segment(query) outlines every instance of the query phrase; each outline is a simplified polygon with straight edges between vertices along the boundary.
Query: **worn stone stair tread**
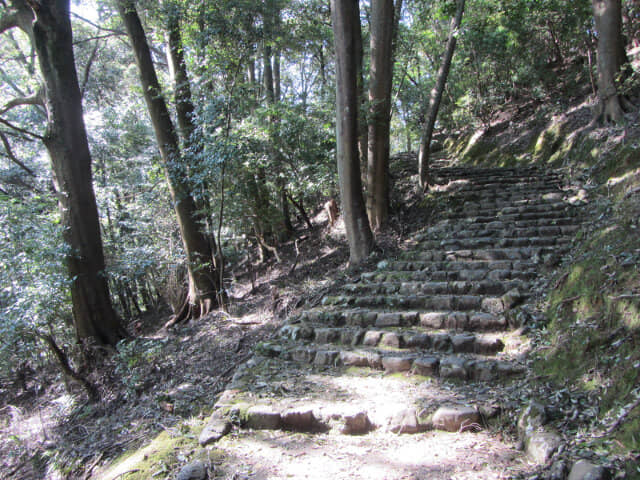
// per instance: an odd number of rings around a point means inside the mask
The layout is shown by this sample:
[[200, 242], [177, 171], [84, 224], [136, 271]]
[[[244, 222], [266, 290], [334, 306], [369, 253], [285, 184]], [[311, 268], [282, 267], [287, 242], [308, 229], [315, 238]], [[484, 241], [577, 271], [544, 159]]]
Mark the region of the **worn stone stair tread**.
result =
[[[488, 224], [470, 224], [463, 229], [457, 230], [455, 233], [456, 237], [466, 238], [467, 237], [489, 237], [499, 239], [505, 238], [536, 237], [545, 237], [552, 236], [573, 238], [573, 236], [582, 226], [578, 224], [564, 225], [557, 225], [522, 227], [513, 226], [508, 223], [500, 222], [499, 226]], [[452, 233], [449, 225], [438, 227], [434, 227], [427, 233], [419, 234], [414, 236], [414, 240], [409, 244], [411, 249], [415, 250], [421, 247], [425, 242], [445, 239], [450, 237]]]
[[455, 354], [432, 351], [405, 353], [400, 351], [394, 352], [376, 347], [360, 347], [356, 349], [341, 348], [331, 345], [324, 346], [309, 345], [297, 347], [289, 352], [291, 359], [296, 362], [313, 365], [317, 367], [358, 367], [376, 370], [383, 370], [387, 373], [403, 373], [447, 379], [466, 380], [485, 382], [506, 379], [524, 372], [524, 366], [514, 361], [484, 355], [468, 353], [459, 353]]
[[428, 295], [445, 294], [456, 295], [463, 294], [486, 295], [500, 295], [514, 289], [528, 290], [529, 284], [520, 280], [496, 280], [485, 277], [488, 272], [473, 270], [468, 272], [484, 274], [481, 279], [476, 276], [467, 278], [458, 271], [458, 279], [446, 281], [392, 281], [361, 283], [354, 283], [346, 284], [342, 287], [345, 292], [367, 295], [374, 294], [405, 294], [409, 295], [416, 294]]
[[519, 281], [526, 285], [528, 281], [537, 278], [538, 274], [537, 269], [532, 269], [525, 270], [501, 269], [488, 270], [478, 269], [456, 270], [452, 271], [448, 270], [397, 271], [377, 272], [371, 276], [361, 277], [361, 284], [363, 285], [390, 282], [445, 282], [470, 281], [484, 281], [482, 280], [495, 281], [499, 280], [506, 281]]
[[445, 231], [449, 232], [468, 229], [477, 230], [493, 228], [502, 230], [512, 228], [560, 227], [576, 226], [576, 219], [572, 216], [568, 216], [551, 219], [535, 219], [511, 221], [506, 221], [498, 217], [492, 217], [492, 221], [479, 223], [475, 221], [475, 217], [467, 217], [458, 219], [454, 218], [448, 218], [441, 220], [425, 232], [417, 234], [413, 237], [418, 240], [431, 238], [434, 232]]
[[400, 255], [400, 260], [429, 261], [462, 260], [532, 260], [538, 257], [551, 254], [564, 253], [570, 248], [570, 244], [566, 244], [549, 247], [520, 247], [469, 249], [434, 249], [412, 252], [406, 252]]
[[457, 272], [463, 270], [488, 270], [530, 271], [538, 268], [538, 264], [530, 260], [525, 259], [513, 260], [491, 260], [467, 258], [459, 259], [454, 259], [447, 260], [422, 260], [418, 261], [410, 260], [393, 260], [381, 262], [378, 270], [362, 274], [361, 278], [381, 274], [399, 272], [431, 272], [440, 271]]
[[[387, 309], [374, 309], [368, 308], [327, 310], [320, 308], [304, 311], [299, 315], [290, 318], [287, 323], [291, 325], [297, 325], [306, 322], [314, 322], [321, 323], [328, 327], [352, 326], [365, 328], [370, 327], [379, 327], [384, 324], [399, 322], [397, 326], [420, 326], [431, 329], [456, 329], [472, 331], [496, 331], [505, 329], [507, 325], [507, 318], [502, 314], [473, 311], [439, 310], [424, 310], [419, 312], [415, 310], [407, 310], [391, 312]], [[302, 339], [308, 339], [311, 334], [297, 336]]]
[[[422, 295], [416, 293], [404, 295], [364, 295], [358, 296], [346, 295], [325, 297], [321, 303], [326, 306], [343, 307], [370, 307], [385, 308], [391, 310], [418, 310], [423, 311], [427, 310], [448, 311], [477, 311], [485, 313], [500, 314], [509, 310], [512, 306], [505, 304], [503, 296], [488, 296], [477, 294], [444, 294]], [[521, 300], [527, 298], [525, 294], [517, 293]]]
[[414, 246], [413, 251], [436, 249], [437, 248], [444, 248], [448, 250], [457, 249], [484, 248], [494, 246], [505, 248], [536, 246], [547, 246], [562, 245], [572, 241], [574, 237], [564, 236], [521, 237], [504, 236], [500, 237], [492, 236], [467, 236], [459, 234], [453, 239], [443, 239], [425, 240]]
[[[283, 326], [279, 332], [281, 338], [288, 340], [297, 340], [301, 339], [315, 345], [340, 345], [350, 347], [366, 346], [371, 347], [383, 347], [400, 350], [425, 351], [450, 351], [454, 353], [475, 353], [491, 355], [500, 352], [505, 348], [500, 333], [473, 332], [456, 329], [421, 329], [420, 327], [406, 328], [390, 326], [378, 326], [368, 329], [357, 327], [329, 327], [319, 324], [306, 324], [302, 326], [288, 325]], [[305, 329], [306, 333], [302, 339], [300, 333], [301, 329]]]

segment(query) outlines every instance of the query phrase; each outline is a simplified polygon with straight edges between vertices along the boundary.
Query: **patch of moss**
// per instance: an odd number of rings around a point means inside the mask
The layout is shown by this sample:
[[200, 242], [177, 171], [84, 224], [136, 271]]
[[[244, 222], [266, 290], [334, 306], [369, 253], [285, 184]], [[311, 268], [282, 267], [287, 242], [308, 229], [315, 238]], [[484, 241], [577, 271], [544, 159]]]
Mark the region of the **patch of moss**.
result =
[[554, 119], [542, 132], [539, 136], [534, 146], [533, 153], [536, 158], [541, 159], [548, 159], [560, 148], [563, 142], [565, 134], [566, 120], [558, 120]]
[[[640, 299], [637, 294], [640, 289], [640, 273], [637, 266], [640, 262], [640, 240], [638, 218], [640, 211], [640, 200], [628, 195], [616, 195], [616, 189], [626, 192], [640, 185], [640, 175], [632, 175], [624, 185], [618, 184], [609, 193], [609, 199], [594, 216], [594, 220], [582, 232], [582, 243], [575, 262], [567, 266], [560, 272], [553, 289], [549, 292], [547, 314], [550, 321], [544, 339], [547, 345], [535, 362], [535, 370], [540, 374], [549, 376], [559, 383], [577, 386], [586, 391], [598, 392], [601, 398], [599, 420], [610, 426], [620, 415], [623, 407], [635, 399], [634, 392], [640, 380]], [[627, 415], [620, 427], [613, 431], [611, 440], [621, 448], [631, 451], [638, 448], [640, 412], [636, 409]]]
[[182, 424], [173, 429], [164, 431], [159, 434], [146, 446], [126, 452], [118, 458], [108, 470], [98, 477], [101, 480], [110, 480], [116, 478], [130, 480], [144, 480], [163, 474], [167, 475], [180, 467], [182, 463], [178, 457], [180, 452], [193, 451], [199, 447], [196, 433], [187, 424]]

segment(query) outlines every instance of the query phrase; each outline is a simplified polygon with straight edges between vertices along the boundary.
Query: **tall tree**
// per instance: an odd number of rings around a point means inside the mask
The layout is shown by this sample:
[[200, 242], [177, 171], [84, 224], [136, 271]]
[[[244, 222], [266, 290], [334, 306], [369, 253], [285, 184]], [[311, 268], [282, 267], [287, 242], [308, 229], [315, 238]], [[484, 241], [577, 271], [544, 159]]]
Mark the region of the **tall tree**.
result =
[[393, 74], [393, 57], [392, 48], [395, 23], [394, 19], [395, 11], [393, 0], [371, 0], [371, 32], [370, 36], [371, 56], [369, 91], [368, 144], [367, 177], [367, 207], [371, 228], [378, 230], [387, 222], [389, 211], [389, 171], [391, 90]]
[[[69, 250], [65, 257], [71, 292], [74, 324], [77, 337], [80, 341], [88, 340], [103, 344], [115, 345], [125, 334], [112, 304], [108, 289], [99, 220], [92, 180], [91, 158], [83, 116], [81, 95], [74, 58], [70, 17], [69, 0], [14, 0], [12, 4], [16, 19], [7, 23], [0, 21], [4, 27], [17, 26], [29, 30], [38, 58], [45, 89], [45, 105], [47, 117], [47, 127], [43, 141], [49, 154], [64, 227], [63, 236]], [[32, 23], [25, 24], [29, 8]]]
[[[192, 91], [185, 58], [181, 32], [181, 16], [180, 7], [172, 3], [166, 2], [168, 61], [173, 81], [174, 97], [177, 121], [183, 149], [188, 151], [183, 159], [188, 166], [195, 167], [194, 163], [203, 149], [202, 138], [198, 135], [195, 120], [195, 114], [196, 110], [192, 98]], [[217, 287], [223, 284], [224, 268], [224, 260], [221, 251], [217, 245], [213, 226], [209, 220], [208, 214], [211, 210], [210, 200], [206, 183], [202, 182], [196, 205], [199, 212], [203, 212], [202, 218], [204, 222], [205, 234], [209, 242], [215, 269], [218, 275]], [[222, 290], [218, 288], [217, 293], [217, 301], [220, 306], [224, 305]]]
[[177, 134], [169, 114], [156, 73], [148, 43], [133, 0], [117, 0], [117, 6], [131, 43], [138, 68], [145, 98], [153, 126], [166, 174], [187, 260], [188, 276], [188, 289], [186, 301], [182, 309], [175, 314], [174, 322], [206, 314], [217, 305], [217, 296], [221, 288], [210, 243], [203, 230], [205, 223], [203, 212], [199, 210], [193, 197], [189, 180], [182, 161]]
[[357, 0], [331, 0], [332, 22], [336, 55], [336, 101], [337, 105], [336, 120], [338, 174], [343, 215], [350, 252], [350, 262], [355, 264], [365, 259], [373, 249], [373, 238], [369, 224], [363, 199], [358, 150], [358, 122], [359, 100], [357, 83], [358, 63], [357, 46], [358, 42], [357, 35], [360, 29], [359, 6]]
[[621, 0], [592, 0], [595, 23], [598, 36], [597, 46], [598, 86], [598, 105], [595, 112], [594, 121], [601, 120], [620, 124], [624, 118], [623, 101], [617, 89], [617, 78], [621, 70], [622, 65], [627, 61], [622, 36]]
[[465, 0], [458, 0], [456, 13], [452, 19], [445, 51], [442, 62], [437, 74], [435, 85], [431, 91], [427, 113], [421, 140], [418, 158], [419, 174], [419, 183], [421, 188], [428, 188], [429, 182], [429, 167], [430, 147], [439, 108], [450, 69], [465, 6]]

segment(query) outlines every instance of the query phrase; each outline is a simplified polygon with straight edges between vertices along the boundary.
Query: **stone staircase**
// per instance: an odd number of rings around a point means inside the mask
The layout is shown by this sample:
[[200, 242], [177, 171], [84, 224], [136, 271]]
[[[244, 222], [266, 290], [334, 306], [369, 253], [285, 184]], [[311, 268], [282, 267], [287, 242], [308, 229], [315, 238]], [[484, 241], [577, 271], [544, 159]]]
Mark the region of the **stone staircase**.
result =
[[[507, 407], [500, 402], [501, 389], [508, 389], [513, 380], [525, 378], [528, 339], [521, 334], [528, 314], [520, 307], [533, 299], [535, 282], [544, 271], [557, 265], [580, 227], [577, 208], [568, 200], [574, 193], [565, 187], [562, 175], [533, 168], [503, 169], [449, 167], [436, 169], [433, 198], [435, 223], [414, 236], [399, 257], [380, 261], [375, 271], [367, 272], [342, 288], [340, 294], [324, 297], [321, 305], [290, 317], [280, 330], [278, 341], [262, 342], [253, 358], [240, 367], [216, 406], [216, 410], [200, 440], [203, 445], [218, 440], [229, 431], [231, 421], [253, 432], [267, 429], [336, 435], [373, 433], [380, 434], [429, 432], [436, 445], [452, 432], [463, 435], [486, 430], [487, 424]], [[515, 454], [494, 468], [507, 468], [524, 460]], [[416, 473], [425, 467], [424, 461], [408, 471]], [[502, 448], [511, 451], [513, 446], [502, 441]], [[383, 478], [405, 478], [394, 474]]]

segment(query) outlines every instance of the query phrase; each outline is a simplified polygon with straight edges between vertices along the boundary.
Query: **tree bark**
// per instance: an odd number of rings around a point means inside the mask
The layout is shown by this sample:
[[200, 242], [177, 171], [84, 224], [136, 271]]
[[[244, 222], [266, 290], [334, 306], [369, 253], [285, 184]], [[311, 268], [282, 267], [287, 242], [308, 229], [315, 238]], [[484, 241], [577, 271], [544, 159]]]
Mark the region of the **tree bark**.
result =
[[28, 4], [34, 11], [33, 36], [46, 91], [47, 131], [43, 140], [51, 158], [55, 184], [58, 195], [64, 228], [63, 237], [69, 248], [65, 261], [70, 281], [74, 324], [78, 340], [91, 340], [101, 344], [114, 345], [126, 335], [113, 308], [108, 289], [98, 212], [92, 182], [91, 159], [83, 116], [80, 91], [74, 59], [69, 8], [69, 0], [42, 1], [28, 0]]
[[188, 279], [188, 288], [187, 301], [184, 307], [176, 316], [173, 323], [206, 314], [217, 305], [217, 296], [221, 289], [210, 242], [202, 230], [207, 221], [198, 209], [193, 197], [181, 156], [177, 134], [169, 114], [156, 74], [147, 40], [133, 0], [117, 0], [117, 6], [131, 43], [139, 72], [145, 100], [147, 104], [164, 167], [187, 259]]
[[[180, 30], [180, 17], [178, 12], [169, 12], [167, 20], [168, 60], [173, 81], [177, 120], [183, 148], [189, 151], [185, 157], [188, 168], [192, 169], [200, 153], [203, 149], [202, 138], [197, 133], [195, 118], [195, 107], [192, 100], [191, 86], [188, 74], [183, 48], [182, 38]], [[208, 185], [203, 181], [200, 185], [201, 190], [199, 200], [195, 202], [199, 212], [203, 211], [202, 218], [204, 222], [205, 232], [213, 258], [215, 270], [218, 276], [217, 287], [223, 285], [224, 269], [224, 260], [222, 252], [218, 247], [213, 227], [210, 221], [211, 206]], [[217, 302], [219, 306], [224, 306], [226, 300], [220, 287], [217, 291]]]
[[619, 73], [624, 62], [624, 48], [622, 37], [621, 0], [592, 0], [596, 29], [598, 33], [597, 52], [598, 77], [597, 81], [598, 87], [598, 104], [594, 116], [594, 121], [602, 120], [617, 124], [623, 123], [624, 113], [616, 83], [616, 78]]
[[350, 253], [350, 263], [357, 264], [367, 258], [373, 247], [373, 238], [369, 224], [363, 199], [358, 150], [358, 120], [359, 100], [357, 83], [358, 69], [357, 47], [360, 21], [358, 0], [331, 0], [332, 22], [336, 54], [337, 113], [336, 126], [338, 172], [343, 215]]
[[426, 121], [422, 135], [418, 157], [419, 175], [419, 186], [424, 189], [428, 188], [430, 182], [429, 173], [429, 168], [430, 146], [437, 116], [450, 68], [457, 40], [457, 36], [461, 23], [465, 4], [465, 0], [458, 0], [457, 9], [455, 16], [452, 20], [450, 30], [442, 63], [437, 74], [436, 83], [431, 92], [427, 113]]
[[394, 5], [393, 0], [372, 0], [371, 7], [371, 68], [369, 90], [368, 152], [367, 173], [367, 206], [369, 221], [373, 230], [378, 230], [386, 224], [389, 213], [389, 177], [391, 89], [393, 72], [392, 56], [392, 47], [394, 27]]
[[357, 93], [359, 101], [358, 132], [358, 146], [359, 160], [362, 177], [361, 181], [366, 187], [368, 144], [368, 126], [366, 118], [362, 113], [367, 111], [367, 98], [365, 86], [364, 57], [364, 50], [360, 20], [358, 19], [357, 25], [353, 26], [356, 30], [354, 36], [356, 57], [357, 75]]

